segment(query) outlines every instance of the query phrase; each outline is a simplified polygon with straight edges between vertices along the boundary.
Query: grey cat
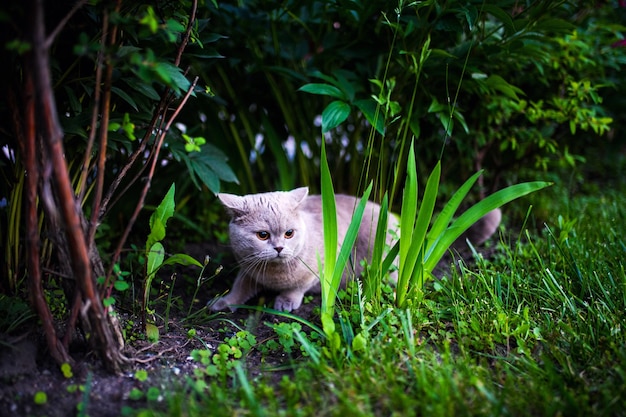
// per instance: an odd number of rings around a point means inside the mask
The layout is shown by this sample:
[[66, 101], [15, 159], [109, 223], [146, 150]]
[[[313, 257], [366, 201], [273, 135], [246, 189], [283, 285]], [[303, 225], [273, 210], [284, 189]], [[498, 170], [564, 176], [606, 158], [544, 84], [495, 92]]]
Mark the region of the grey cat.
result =
[[[318, 257], [323, 265], [324, 257], [321, 195], [308, 195], [308, 188], [304, 187], [285, 192], [281, 191], [240, 196], [221, 193], [218, 197], [231, 216], [229, 229], [231, 246], [239, 264], [240, 269], [230, 292], [213, 303], [210, 309], [217, 311], [229, 308], [234, 311], [234, 305], [243, 304], [263, 289], [279, 291], [274, 304], [275, 309], [288, 312], [300, 308], [305, 292], [320, 292], [318, 265]], [[353, 273], [357, 276], [362, 272], [361, 260], [370, 258], [380, 207], [377, 203], [367, 202], [353, 252], [356, 260]], [[493, 210], [458, 240], [468, 239], [477, 246], [494, 233], [500, 222], [500, 210]], [[338, 249], [341, 245], [358, 201], [356, 197], [338, 194], [336, 198], [338, 237]], [[398, 235], [398, 222], [395, 216], [389, 215], [387, 229], [387, 242], [390, 246]], [[345, 272], [344, 283], [349, 273]]]

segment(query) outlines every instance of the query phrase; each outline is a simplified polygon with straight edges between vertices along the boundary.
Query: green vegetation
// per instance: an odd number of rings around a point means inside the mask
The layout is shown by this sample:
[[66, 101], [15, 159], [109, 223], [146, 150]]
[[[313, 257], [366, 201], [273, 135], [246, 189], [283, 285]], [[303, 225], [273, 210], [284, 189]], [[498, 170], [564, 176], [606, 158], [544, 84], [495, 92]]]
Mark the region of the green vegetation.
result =
[[[344, 293], [339, 314], [364, 336], [364, 345], [339, 361], [302, 352], [323, 352], [323, 341], [311, 338], [317, 331], [293, 326], [291, 331], [302, 350], [295, 349], [277, 326], [274, 340], [257, 341], [245, 331], [216, 349], [216, 353], [198, 352], [194, 356], [206, 373], [222, 376], [209, 378], [201, 371], [168, 398], [167, 411], [158, 411], [161, 406], [137, 414], [161, 416], [231, 415], [235, 414], [270, 415], [622, 415], [622, 399], [626, 393], [626, 338], [622, 329], [626, 307], [625, 240], [626, 201], [623, 186], [615, 191], [567, 199], [562, 191], [546, 193], [542, 198], [558, 215], [539, 230], [503, 234], [496, 258], [490, 262], [478, 257], [476, 265], [464, 266], [427, 286], [424, 302], [418, 308], [400, 309], [393, 306], [393, 298], [386, 296], [385, 313], [375, 317], [356, 286], [351, 296]], [[258, 369], [247, 369], [246, 352], [257, 350], [267, 355], [270, 344], [285, 351], [290, 372], [269, 367], [257, 376]], [[283, 375], [277, 383], [274, 374]]]
[[[61, 1], [53, 6], [35, 1], [0, 5], [0, 42], [8, 70], [0, 89], [0, 191], [0, 347], [9, 347], [28, 328], [40, 328], [71, 394], [81, 393], [76, 412], [85, 416], [96, 381], [77, 378], [69, 342], [84, 341], [113, 372], [132, 366], [121, 345], [146, 340], [158, 344], [173, 327], [204, 348], [189, 350], [196, 369], [174, 381], [137, 369], [128, 398], [138, 406], [124, 409], [124, 414], [145, 416], [270, 415], [623, 415], [622, 399], [626, 397], [626, 343], [622, 327], [626, 312], [625, 227], [626, 188], [614, 179], [624, 177], [626, 66], [626, 6], [611, 3], [555, 1], [322, 1]], [[214, 195], [222, 190], [240, 194], [302, 186], [322, 194], [326, 243], [320, 307], [305, 317], [254, 306], [246, 323], [208, 312], [203, 303], [217, 294], [212, 277], [233, 273], [219, 264], [223, 253], [209, 253], [202, 264], [184, 251], [186, 243], [211, 241], [216, 249], [226, 247], [227, 220]], [[365, 279], [338, 288], [367, 199], [385, 207], [378, 223], [385, 224], [388, 211], [399, 214], [400, 242], [390, 249], [379, 232]], [[507, 204], [499, 242], [447, 273], [434, 272], [455, 239], [486, 212]], [[337, 251], [333, 201], [335, 191], [361, 196], [346, 243]], [[54, 402], [52, 394], [37, 390], [27, 401], [41, 408]], [[213, 332], [220, 341], [208, 343], [195, 329]], [[398, 287], [388, 284], [389, 272], [398, 269]], [[258, 338], [258, 328], [268, 330], [272, 337]]]

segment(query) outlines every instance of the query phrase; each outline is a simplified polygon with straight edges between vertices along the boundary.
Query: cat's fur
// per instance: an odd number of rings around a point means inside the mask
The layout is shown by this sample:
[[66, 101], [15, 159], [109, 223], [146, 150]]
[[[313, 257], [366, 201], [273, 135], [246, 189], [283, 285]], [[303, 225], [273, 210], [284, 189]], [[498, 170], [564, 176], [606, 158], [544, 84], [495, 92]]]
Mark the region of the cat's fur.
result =
[[[283, 311], [291, 311], [300, 307], [304, 294], [308, 292], [319, 292], [318, 257], [323, 265], [324, 258], [321, 196], [308, 194], [308, 188], [299, 188], [286, 192], [274, 192], [240, 196], [221, 193], [218, 197], [232, 217], [229, 228], [232, 248], [240, 267], [231, 291], [210, 306], [215, 311], [242, 304], [264, 289], [278, 291], [273, 308]], [[370, 258], [380, 206], [368, 201], [353, 252], [356, 260], [354, 273], [358, 276], [362, 271], [360, 260]], [[338, 238], [338, 249], [341, 245], [359, 199], [345, 195], [336, 195]], [[486, 216], [463, 237], [478, 245], [494, 233], [500, 221], [499, 209]], [[389, 215], [388, 230], [398, 230], [398, 223], [394, 215]], [[388, 233], [388, 242], [390, 245], [398, 233]]]

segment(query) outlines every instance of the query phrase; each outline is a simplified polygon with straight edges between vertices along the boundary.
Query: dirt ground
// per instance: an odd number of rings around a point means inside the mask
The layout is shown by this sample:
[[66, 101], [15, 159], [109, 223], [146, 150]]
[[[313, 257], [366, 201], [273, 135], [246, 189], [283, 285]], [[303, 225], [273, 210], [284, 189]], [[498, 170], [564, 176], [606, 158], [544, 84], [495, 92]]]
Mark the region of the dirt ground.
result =
[[[138, 339], [128, 342], [124, 352], [131, 362], [121, 375], [115, 375], [105, 370], [99, 357], [89, 350], [81, 338], [70, 346], [70, 354], [77, 364], [71, 369], [73, 376], [67, 379], [58, 365], [49, 357], [44, 339], [39, 327], [32, 326], [10, 336], [0, 334], [0, 416], [33, 416], [62, 417], [78, 415], [77, 404], [87, 404], [86, 416], [94, 417], [106, 417], [121, 416], [125, 407], [140, 408], [146, 404], [146, 399], [133, 400], [131, 393], [134, 387], [145, 393], [150, 385], [165, 388], [184, 380], [184, 375], [191, 375], [196, 367], [203, 366], [191, 358], [190, 353], [195, 349], [215, 349], [230, 333], [223, 328], [230, 326], [224, 321], [216, 320], [194, 326], [196, 337], [188, 337], [189, 326], [182, 323], [187, 311], [172, 309], [167, 333], [161, 320], [159, 325], [160, 335], [158, 343]], [[262, 323], [282, 321], [278, 317], [268, 314], [243, 310], [232, 313], [223, 313], [223, 317], [245, 327], [247, 322], [259, 322], [254, 331], [258, 341], [275, 337], [274, 331]], [[211, 283], [200, 288], [197, 299], [206, 301], [226, 290], [232, 282], [234, 269], [225, 267], [223, 272]], [[261, 371], [261, 354], [253, 349], [247, 357], [248, 370], [253, 376]], [[297, 311], [299, 316], [316, 321], [313, 308], [320, 303], [318, 296]], [[189, 283], [179, 279], [173, 296], [189, 300]], [[206, 253], [215, 249], [195, 245], [184, 250], [197, 259], [203, 259]], [[279, 365], [286, 359], [278, 353], [275, 358], [265, 356], [262, 363]], [[36, 404], [35, 395], [38, 391], [46, 393], [47, 398], [44, 404]], [[148, 380], [143, 382], [135, 378], [135, 373], [142, 369], [147, 371]], [[138, 323], [140, 319], [119, 311], [122, 323], [132, 320]], [[235, 262], [227, 256], [223, 263], [228, 264]], [[194, 310], [201, 309], [199, 304]]]

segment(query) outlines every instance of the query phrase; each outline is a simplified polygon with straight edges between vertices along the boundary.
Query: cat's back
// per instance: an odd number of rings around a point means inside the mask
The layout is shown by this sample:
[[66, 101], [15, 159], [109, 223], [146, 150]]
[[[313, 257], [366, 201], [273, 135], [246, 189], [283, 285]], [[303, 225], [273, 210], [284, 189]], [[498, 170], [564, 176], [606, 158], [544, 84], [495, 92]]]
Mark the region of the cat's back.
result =
[[[335, 198], [338, 228], [340, 232], [345, 231], [349, 225], [360, 200], [359, 198], [353, 196], [342, 194], [336, 194]], [[309, 217], [314, 226], [318, 226], [321, 232], [322, 224], [322, 200], [321, 195], [309, 195], [305, 200], [302, 209]], [[380, 210], [380, 206], [374, 202], [368, 201], [362, 219], [362, 223], [377, 222]]]
[[[351, 217], [354, 212], [359, 201], [357, 197], [341, 194], [337, 194], [335, 197], [336, 209], [338, 216], [348, 215]], [[322, 213], [322, 199], [321, 195], [308, 195], [303, 204], [302, 210], [321, 219]], [[368, 206], [377, 204], [368, 201]]]

